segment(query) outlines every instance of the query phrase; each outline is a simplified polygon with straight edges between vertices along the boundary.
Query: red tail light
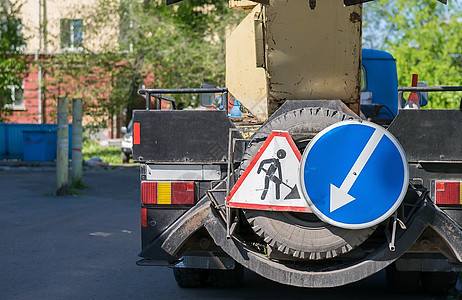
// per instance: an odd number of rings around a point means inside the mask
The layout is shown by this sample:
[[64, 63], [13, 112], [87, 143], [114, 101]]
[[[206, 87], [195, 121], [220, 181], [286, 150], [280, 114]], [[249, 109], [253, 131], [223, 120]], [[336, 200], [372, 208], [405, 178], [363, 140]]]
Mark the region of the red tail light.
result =
[[140, 143], [140, 122], [139, 124], [138, 122], [133, 124], [133, 144], [135, 145], [139, 145]]
[[145, 204], [157, 204], [157, 182], [147, 181], [143, 181], [142, 184], [141, 190], [142, 194], [142, 203]]
[[461, 192], [462, 194], [462, 187], [461, 189], [462, 182], [456, 181], [438, 181], [435, 183], [436, 187], [436, 204], [441, 205], [462, 205], [461, 197], [462, 198]]
[[142, 203], [146, 205], [193, 205], [195, 196], [194, 189], [194, 182], [165, 182], [143, 181], [141, 189], [142, 197]]
[[141, 208], [141, 226], [143, 227], [147, 227], [147, 209], [145, 208]]

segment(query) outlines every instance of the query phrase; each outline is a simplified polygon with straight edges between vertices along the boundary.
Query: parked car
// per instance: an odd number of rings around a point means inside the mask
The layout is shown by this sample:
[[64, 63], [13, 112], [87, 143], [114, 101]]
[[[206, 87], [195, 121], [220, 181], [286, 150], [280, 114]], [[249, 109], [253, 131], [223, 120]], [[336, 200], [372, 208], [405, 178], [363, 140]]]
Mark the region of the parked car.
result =
[[124, 134], [123, 139], [121, 145], [121, 159], [122, 163], [128, 163], [130, 159], [132, 156], [133, 134], [133, 120], [131, 120], [128, 126], [129, 127], [122, 127], [121, 129]]

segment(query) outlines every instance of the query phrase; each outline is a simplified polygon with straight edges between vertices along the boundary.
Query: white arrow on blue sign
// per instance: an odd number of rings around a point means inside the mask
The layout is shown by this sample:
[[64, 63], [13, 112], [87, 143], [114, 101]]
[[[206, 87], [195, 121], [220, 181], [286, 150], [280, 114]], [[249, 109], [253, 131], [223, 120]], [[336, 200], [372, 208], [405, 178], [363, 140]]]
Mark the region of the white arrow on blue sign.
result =
[[371, 122], [341, 121], [321, 131], [310, 143], [304, 152], [300, 166], [300, 181], [301, 193], [307, 201], [311, 209], [321, 220], [336, 226], [349, 229], [358, 229], [367, 228], [378, 224], [387, 218], [399, 207], [407, 191], [409, 176], [408, 164], [404, 150], [394, 136], [382, 127]]

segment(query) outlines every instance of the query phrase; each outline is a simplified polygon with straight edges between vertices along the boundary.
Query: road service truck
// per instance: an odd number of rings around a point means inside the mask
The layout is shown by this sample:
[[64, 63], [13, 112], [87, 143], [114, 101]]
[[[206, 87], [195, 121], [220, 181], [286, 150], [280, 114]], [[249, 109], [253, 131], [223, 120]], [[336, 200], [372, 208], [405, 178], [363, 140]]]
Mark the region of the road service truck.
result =
[[[398, 291], [412, 291], [422, 286], [428, 292], [443, 292], [455, 286], [458, 274], [462, 269], [462, 110], [403, 109], [403, 92], [458, 90], [454, 87], [397, 88], [396, 63], [389, 53], [361, 49], [362, 0], [287, 1], [283, 0], [230, 1], [231, 8], [244, 9], [249, 13], [226, 39], [226, 88], [174, 89], [143, 89], [138, 92], [146, 97], [146, 110], [133, 111], [133, 160], [140, 163], [142, 259], [137, 263], [142, 266], [169, 266], [181, 287], [197, 287], [209, 282], [216, 286], [236, 286], [242, 279], [244, 267], [275, 282], [302, 287], [335, 287], [354, 282], [386, 269], [388, 283]], [[214, 95], [221, 94], [223, 110], [168, 110], [150, 109], [154, 102], [174, 101], [170, 94], [199, 93], [203, 106], [212, 106]], [[228, 93], [232, 94], [253, 116], [250, 122], [245, 118], [231, 120], [228, 116]]]

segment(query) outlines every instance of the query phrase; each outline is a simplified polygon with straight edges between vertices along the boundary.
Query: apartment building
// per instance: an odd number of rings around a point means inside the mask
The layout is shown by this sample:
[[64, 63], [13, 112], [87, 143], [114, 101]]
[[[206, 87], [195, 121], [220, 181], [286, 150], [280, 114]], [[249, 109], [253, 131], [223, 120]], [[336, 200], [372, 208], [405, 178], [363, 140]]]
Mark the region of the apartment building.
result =
[[[112, 22], [108, 22], [103, 26], [89, 30], [90, 23], [89, 18], [94, 12], [98, 1], [88, 0], [73, 1], [69, 0], [23, 0], [20, 15], [23, 33], [27, 40], [25, 52], [26, 59], [33, 61], [46, 60], [66, 52], [78, 52], [87, 49], [91, 51], [101, 51], [113, 47], [117, 47], [119, 33], [118, 16], [116, 15], [111, 18]], [[47, 71], [37, 65], [30, 67], [28, 75], [24, 78], [22, 87], [14, 86], [8, 87], [11, 91], [14, 102], [12, 106], [13, 112], [7, 119], [8, 122], [17, 123], [56, 123], [56, 100], [60, 96], [60, 90], [75, 89], [79, 84], [78, 80], [74, 81], [71, 85], [58, 90], [46, 86], [48, 82], [53, 82], [52, 67]]]

